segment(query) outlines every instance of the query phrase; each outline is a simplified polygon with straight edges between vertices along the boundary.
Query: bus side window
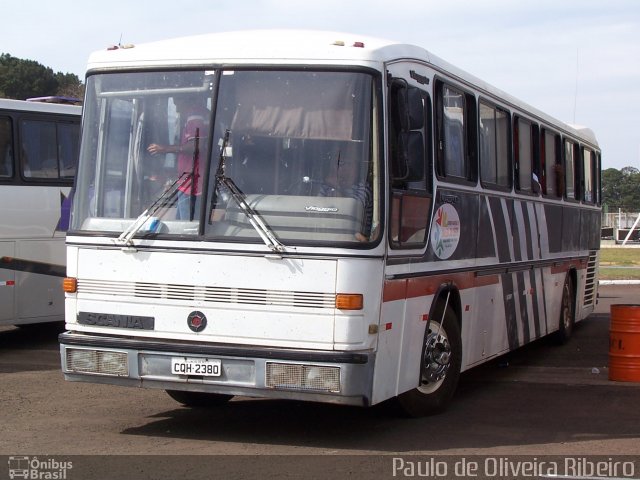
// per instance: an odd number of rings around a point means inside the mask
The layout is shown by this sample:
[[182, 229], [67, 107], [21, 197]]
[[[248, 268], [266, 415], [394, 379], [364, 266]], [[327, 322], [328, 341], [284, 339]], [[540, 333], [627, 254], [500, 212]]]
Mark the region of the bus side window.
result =
[[576, 200], [579, 199], [579, 194], [578, 187], [576, 184], [576, 164], [577, 160], [576, 152], [577, 146], [571, 141], [565, 139], [564, 144], [564, 180], [566, 192], [566, 199]]
[[23, 120], [21, 123], [21, 150], [23, 174], [25, 178], [36, 179], [58, 179], [58, 155], [57, 150], [56, 127], [55, 122], [43, 121]]
[[427, 228], [431, 204], [431, 169], [429, 141], [431, 104], [429, 95], [424, 91], [414, 87], [409, 87], [404, 80], [395, 80], [391, 88], [390, 122], [389, 126], [392, 187], [390, 234], [392, 248], [420, 248], [425, 245]]
[[601, 187], [602, 189], [601, 178], [601, 154], [597, 153], [594, 158], [594, 170], [595, 168], [594, 176], [595, 174], [594, 181], [594, 191], [596, 196], [595, 198], [595, 202], [597, 205], [601, 205], [602, 199], [602, 192]]
[[543, 162], [543, 173], [544, 177], [543, 188], [543, 194], [551, 197], [560, 198], [563, 194], [563, 176], [561, 163], [560, 144], [560, 136], [545, 129], [541, 137], [541, 147], [542, 149], [541, 158]]
[[58, 141], [58, 152], [59, 172], [61, 178], [71, 178], [75, 177], [77, 159], [79, 148], [79, 128], [78, 124], [66, 123], [57, 123]]
[[11, 178], [13, 175], [13, 149], [12, 144], [13, 132], [11, 119], [7, 117], [0, 117], [0, 178]]
[[480, 173], [482, 182], [491, 188], [504, 189], [511, 189], [510, 128], [510, 115], [507, 111], [481, 101], [479, 109], [479, 131]]
[[475, 98], [471, 95], [438, 81], [436, 90], [437, 100], [437, 153], [438, 157], [437, 170], [438, 175], [450, 179], [457, 179], [469, 182], [475, 182], [476, 176], [475, 154], [476, 150], [475, 121]]
[[538, 127], [532, 123], [521, 118], [516, 118], [514, 126], [514, 140], [516, 189], [521, 193], [534, 194], [539, 194], [541, 187], [540, 180], [541, 174], [539, 164], [539, 155], [537, 155], [538, 137]]
[[583, 198], [586, 203], [595, 203], [597, 198], [597, 185], [595, 164], [597, 159], [591, 149], [583, 148], [582, 150], [583, 168], [583, 182], [584, 194]]

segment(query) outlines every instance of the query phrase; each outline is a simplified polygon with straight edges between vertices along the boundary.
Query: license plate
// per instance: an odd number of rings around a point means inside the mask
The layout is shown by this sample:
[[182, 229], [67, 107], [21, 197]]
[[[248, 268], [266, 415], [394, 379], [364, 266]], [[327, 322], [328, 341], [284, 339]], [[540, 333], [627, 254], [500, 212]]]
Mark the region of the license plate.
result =
[[207, 376], [214, 377], [221, 376], [221, 360], [217, 359], [191, 358], [181, 357], [175, 357], [171, 359], [171, 374], [180, 375]]

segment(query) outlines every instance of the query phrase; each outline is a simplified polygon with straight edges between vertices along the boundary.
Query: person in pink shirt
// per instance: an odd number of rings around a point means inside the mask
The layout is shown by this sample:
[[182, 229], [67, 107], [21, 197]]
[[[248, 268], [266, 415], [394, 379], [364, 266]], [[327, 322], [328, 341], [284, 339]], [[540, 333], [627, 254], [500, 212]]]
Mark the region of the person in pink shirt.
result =
[[173, 100], [182, 125], [179, 143], [174, 145], [162, 145], [153, 143], [148, 146], [147, 151], [153, 155], [171, 153], [177, 154], [177, 164], [178, 176], [183, 175], [186, 180], [182, 182], [178, 188], [177, 207], [176, 219], [187, 220], [192, 220], [200, 208], [202, 188], [202, 175], [200, 171], [200, 159], [206, 158], [207, 144], [207, 139], [210, 111], [203, 106], [196, 103], [194, 98], [185, 96], [176, 96]]

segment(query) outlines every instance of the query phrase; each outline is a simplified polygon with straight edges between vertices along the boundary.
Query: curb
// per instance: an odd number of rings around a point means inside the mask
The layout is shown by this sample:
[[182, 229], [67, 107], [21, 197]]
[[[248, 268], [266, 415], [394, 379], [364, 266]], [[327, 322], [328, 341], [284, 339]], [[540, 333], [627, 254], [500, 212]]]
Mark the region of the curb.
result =
[[640, 280], [599, 280], [599, 285], [640, 285]]

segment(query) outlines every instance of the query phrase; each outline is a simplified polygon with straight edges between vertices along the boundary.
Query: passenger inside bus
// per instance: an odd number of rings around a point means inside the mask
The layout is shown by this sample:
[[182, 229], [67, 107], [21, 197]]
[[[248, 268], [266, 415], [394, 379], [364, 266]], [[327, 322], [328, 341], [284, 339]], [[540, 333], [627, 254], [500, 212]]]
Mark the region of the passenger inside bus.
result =
[[185, 173], [190, 177], [178, 188], [177, 213], [177, 218], [183, 220], [192, 220], [199, 209], [202, 187], [202, 176], [200, 172], [200, 158], [206, 158], [206, 136], [210, 114], [209, 110], [200, 104], [197, 97], [179, 95], [172, 98], [180, 118], [180, 135], [178, 143], [171, 145], [161, 145], [153, 142], [146, 149], [152, 155], [172, 153], [177, 154], [177, 164], [178, 176]]

